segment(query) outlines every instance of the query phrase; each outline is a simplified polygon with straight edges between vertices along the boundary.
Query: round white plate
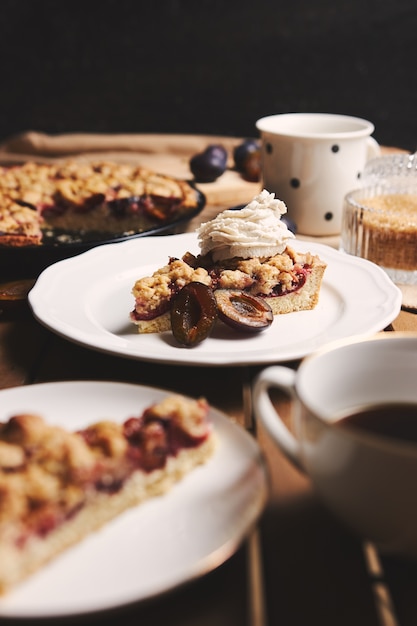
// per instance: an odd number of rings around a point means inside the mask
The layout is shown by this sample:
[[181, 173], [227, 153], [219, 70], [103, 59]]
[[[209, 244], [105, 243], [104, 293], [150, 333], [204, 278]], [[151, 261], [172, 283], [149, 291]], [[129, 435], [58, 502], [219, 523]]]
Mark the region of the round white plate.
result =
[[42, 273], [29, 295], [29, 302], [37, 319], [55, 332], [88, 347], [130, 358], [176, 364], [213, 366], [263, 364], [301, 358], [329, 341], [357, 334], [377, 332], [387, 326], [399, 313], [401, 306], [401, 293], [381, 268], [363, 259], [347, 255], [327, 246], [315, 243], [296, 241], [292, 247], [302, 252], [310, 251], [319, 255], [327, 264], [318, 304], [314, 310], [276, 316], [270, 329], [254, 335], [238, 333], [219, 323], [210, 337], [194, 348], [185, 348], [177, 345], [170, 331], [164, 333], [139, 335], [128, 317], [135, 303], [131, 292], [136, 279], [150, 274], [167, 263], [170, 256], [181, 257], [187, 250], [197, 255], [199, 251], [196, 233], [187, 233], [173, 236], [143, 238], [123, 243], [105, 245], [51, 266]]
[[[218, 411], [211, 409], [209, 413], [220, 442], [212, 458], [204, 465], [195, 469], [165, 495], [151, 499], [128, 511], [63, 554], [0, 599], [0, 617], [43, 617], [72, 615], [110, 608], [156, 596], [213, 569], [229, 558], [258, 519], [265, 505], [268, 493], [266, 469], [260, 450], [255, 440], [244, 430]], [[83, 381], [31, 385], [0, 391], [0, 421], [4, 421], [17, 412], [26, 411], [41, 413], [48, 422], [62, 425], [69, 429], [76, 429], [103, 418], [110, 418], [121, 421], [130, 416], [140, 414], [142, 410], [168, 393], [162, 390], [122, 383]]]

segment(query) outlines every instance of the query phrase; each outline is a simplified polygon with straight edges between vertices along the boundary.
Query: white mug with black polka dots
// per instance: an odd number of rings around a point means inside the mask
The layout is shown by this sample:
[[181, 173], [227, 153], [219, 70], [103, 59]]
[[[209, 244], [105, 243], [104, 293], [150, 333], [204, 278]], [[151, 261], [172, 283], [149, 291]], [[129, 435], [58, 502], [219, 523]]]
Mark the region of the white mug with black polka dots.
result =
[[256, 127], [260, 131], [262, 150], [262, 185], [266, 189], [287, 204], [288, 216], [295, 223], [298, 234], [316, 236], [327, 236], [340, 234], [343, 203], [345, 194], [359, 186], [358, 180], [367, 161], [380, 155], [380, 146], [371, 135], [375, 127], [370, 121], [346, 115], [319, 113], [288, 113], [263, 117], [256, 122]]

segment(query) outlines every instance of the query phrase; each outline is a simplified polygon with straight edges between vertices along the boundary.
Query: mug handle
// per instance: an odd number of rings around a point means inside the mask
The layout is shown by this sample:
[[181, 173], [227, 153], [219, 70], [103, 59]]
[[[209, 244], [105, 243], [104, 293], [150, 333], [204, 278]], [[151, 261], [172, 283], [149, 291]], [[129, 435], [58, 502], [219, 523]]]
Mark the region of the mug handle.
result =
[[295, 384], [296, 372], [289, 368], [281, 366], [273, 366], [263, 370], [256, 378], [253, 385], [253, 399], [254, 413], [257, 421], [261, 422], [269, 434], [289, 460], [301, 471], [305, 472], [301, 458], [301, 448], [300, 444], [283, 422], [272, 403], [269, 394], [269, 389], [275, 387], [280, 389], [290, 397], [293, 402], [297, 402], [297, 398], [295, 390]]
[[367, 156], [366, 160], [368, 161], [381, 155], [381, 148], [378, 142], [372, 137], [368, 137], [367, 140]]

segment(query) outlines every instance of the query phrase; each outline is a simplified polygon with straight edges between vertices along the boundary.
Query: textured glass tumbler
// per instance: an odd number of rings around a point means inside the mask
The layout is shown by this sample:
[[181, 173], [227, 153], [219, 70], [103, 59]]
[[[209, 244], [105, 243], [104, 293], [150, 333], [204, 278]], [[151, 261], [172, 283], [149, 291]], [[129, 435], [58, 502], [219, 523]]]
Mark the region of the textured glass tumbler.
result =
[[352, 191], [345, 196], [343, 209], [340, 248], [344, 252], [367, 259], [382, 267], [396, 285], [417, 285], [417, 182], [392, 186], [383, 181], [377, 184]]
[[389, 187], [417, 184], [417, 154], [411, 154], [401, 153], [381, 156], [370, 160], [365, 166], [361, 176], [362, 186], [370, 186], [380, 184]]

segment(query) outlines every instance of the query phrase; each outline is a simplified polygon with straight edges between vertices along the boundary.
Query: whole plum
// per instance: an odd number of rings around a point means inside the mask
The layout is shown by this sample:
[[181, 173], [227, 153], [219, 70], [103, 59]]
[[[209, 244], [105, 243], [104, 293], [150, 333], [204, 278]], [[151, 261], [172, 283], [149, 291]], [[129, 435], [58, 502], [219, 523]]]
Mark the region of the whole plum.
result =
[[196, 182], [214, 182], [217, 178], [223, 174], [226, 169], [228, 155], [226, 150], [222, 145], [216, 144], [211, 144], [204, 151], [191, 157], [189, 165]]
[[261, 157], [260, 142], [255, 139], [247, 139], [234, 148], [233, 155], [236, 170], [240, 172], [245, 179], [251, 182], [259, 182], [261, 175]]
[[233, 152], [233, 156], [236, 169], [240, 171], [243, 168], [245, 159], [246, 159], [249, 153], [259, 150], [260, 146], [259, 141], [252, 138], [248, 138], [234, 148]]
[[288, 217], [289, 216], [285, 214], [281, 216], [281, 221], [285, 223], [288, 229], [294, 234], [298, 233], [297, 232], [297, 228], [296, 224], [292, 219]]

